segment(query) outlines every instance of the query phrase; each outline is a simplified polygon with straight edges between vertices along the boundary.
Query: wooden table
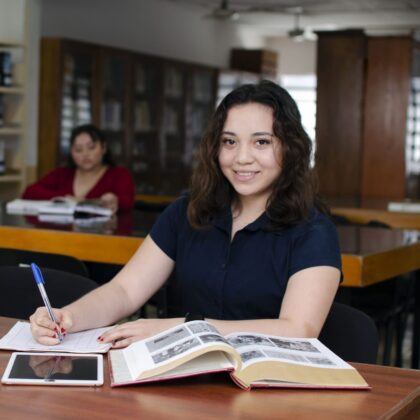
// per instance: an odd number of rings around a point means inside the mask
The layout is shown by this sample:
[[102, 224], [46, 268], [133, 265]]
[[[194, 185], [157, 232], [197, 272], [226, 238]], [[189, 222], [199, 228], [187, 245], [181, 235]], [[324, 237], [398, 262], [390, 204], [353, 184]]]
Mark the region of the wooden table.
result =
[[332, 207], [331, 210], [332, 214], [342, 216], [348, 219], [351, 223], [364, 224], [374, 221], [380, 222], [388, 225], [393, 228], [402, 229], [416, 229], [420, 230], [420, 213], [392, 212], [382, 209], [363, 208], [351, 207]]
[[[347, 419], [418, 419], [420, 415], [420, 371], [371, 365], [353, 364], [372, 387], [371, 391], [337, 390], [313, 390], [261, 389], [248, 392], [240, 389], [232, 382], [227, 374], [219, 374], [149, 385], [115, 388], [110, 388], [107, 362], [105, 360], [105, 385], [97, 388], [0, 385], [0, 417], [5, 419], [20, 418], [41, 419], [58, 418], [62, 419], [85, 418], [110, 419], [134, 417], [140, 418], [167, 419], [285, 419], [289, 418], [334, 420]], [[0, 317], [0, 335], [4, 335], [14, 323], [13, 319]], [[10, 351], [0, 351], [0, 372], [3, 373], [10, 355]]]
[[397, 229], [415, 229], [420, 230], [420, 213], [392, 212], [387, 210], [388, 203], [392, 201], [402, 201], [389, 198], [362, 198], [358, 197], [354, 198], [350, 197], [326, 197], [326, 201], [331, 207], [331, 213], [345, 218], [352, 223], [365, 224], [373, 221], [383, 223]]
[[[35, 227], [28, 224], [14, 227], [13, 223], [18, 224], [17, 219], [4, 219], [6, 224], [0, 225], [0, 247], [66, 254], [87, 261], [124, 265], [131, 257], [143, 240], [157, 214], [145, 212], [137, 212], [130, 216], [134, 221], [131, 235], [126, 232], [115, 232], [111, 234], [105, 234], [74, 231], [55, 228], [48, 226]], [[341, 246], [344, 280], [341, 286], [350, 287], [365, 287], [405, 273], [420, 270], [420, 240], [416, 232], [393, 229], [347, 227], [337, 227]], [[413, 340], [412, 367], [419, 368], [420, 348], [419, 340]], [[420, 337], [420, 304], [418, 303], [415, 310], [414, 331], [415, 337]], [[420, 302], [420, 280], [416, 286], [416, 302]], [[417, 235], [411, 243], [407, 243], [407, 237], [413, 239], [413, 234]]]
[[[66, 254], [84, 261], [118, 264], [124, 265], [131, 257], [145, 237], [158, 213], [137, 212], [129, 216], [134, 220], [132, 230], [107, 234], [75, 231], [58, 226], [42, 224], [36, 227], [27, 223], [19, 223], [19, 218], [5, 218], [0, 225], [0, 247]], [[408, 232], [396, 230], [345, 227], [338, 227], [341, 247], [344, 279], [343, 286], [364, 287], [393, 277], [400, 274], [420, 269], [420, 240], [407, 244], [405, 237]], [[137, 228], [140, 222], [142, 228]], [[146, 222], [141, 221], [147, 218]]]

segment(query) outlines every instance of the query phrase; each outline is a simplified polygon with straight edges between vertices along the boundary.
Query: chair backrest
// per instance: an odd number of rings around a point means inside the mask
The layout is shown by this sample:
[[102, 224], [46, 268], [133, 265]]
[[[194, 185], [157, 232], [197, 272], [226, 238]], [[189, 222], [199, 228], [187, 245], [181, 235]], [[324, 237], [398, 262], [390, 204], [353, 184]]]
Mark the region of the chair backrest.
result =
[[376, 363], [379, 341], [378, 330], [373, 320], [365, 313], [357, 309], [347, 305], [336, 302], [334, 302], [323, 328], [319, 336], [319, 340], [331, 350], [344, 360], [350, 362], [368, 363], [372, 364]]
[[89, 277], [89, 273], [85, 264], [76, 258], [61, 254], [39, 252], [4, 248], [0, 248], [0, 266], [10, 266], [24, 264], [36, 263], [40, 267], [55, 269], [64, 271], [86, 277]]
[[[35, 311], [37, 307], [44, 305], [30, 268], [11, 266], [0, 266], [0, 316], [5, 316], [26, 319]], [[74, 274], [58, 270], [41, 268], [45, 283], [45, 287], [51, 303], [53, 307], [59, 308], [68, 304], [95, 288], [99, 285], [91, 279]]]

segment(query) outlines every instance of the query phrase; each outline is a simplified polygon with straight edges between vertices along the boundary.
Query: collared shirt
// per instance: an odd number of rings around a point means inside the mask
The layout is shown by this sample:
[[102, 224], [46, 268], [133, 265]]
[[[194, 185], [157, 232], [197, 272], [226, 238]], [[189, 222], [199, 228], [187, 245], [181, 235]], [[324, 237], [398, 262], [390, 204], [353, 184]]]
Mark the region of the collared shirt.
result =
[[183, 196], [166, 208], [151, 230], [151, 237], [163, 252], [175, 261], [174, 288], [180, 315], [189, 312], [202, 314], [209, 318], [230, 320], [249, 319], [278, 318], [281, 305], [289, 278], [298, 271], [314, 266], [332, 266], [341, 270], [341, 256], [335, 226], [327, 217], [313, 209], [310, 220], [294, 226], [275, 231], [269, 228], [269, 219], [265, 213], [256, 220], [237, 232], [231, 241], [232, 221], [232, 213], [228, 210], [214, 219], [210, 227], [202, 230], [193, 229], [188, 222], [186, 213], [188, 198]]

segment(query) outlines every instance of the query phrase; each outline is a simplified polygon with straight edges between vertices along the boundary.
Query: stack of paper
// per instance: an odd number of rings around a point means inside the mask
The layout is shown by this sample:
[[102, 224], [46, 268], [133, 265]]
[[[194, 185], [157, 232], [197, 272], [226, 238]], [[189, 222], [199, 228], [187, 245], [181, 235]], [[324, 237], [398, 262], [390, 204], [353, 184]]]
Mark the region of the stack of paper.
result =
[[69, 333], [61, 343], [53, 346], [46, 346], [36, 342], [32, 336], [29, 322], [18, 321], [5, 336], [0, 339], [0, 349], [24, 351], [39, 351], [52, 352], [50, 351], [77, 353], [106, 353], [111, 346], [111, 343], [98, 343], [97, 338], [112, 327], [99, 328], [76, 333]]

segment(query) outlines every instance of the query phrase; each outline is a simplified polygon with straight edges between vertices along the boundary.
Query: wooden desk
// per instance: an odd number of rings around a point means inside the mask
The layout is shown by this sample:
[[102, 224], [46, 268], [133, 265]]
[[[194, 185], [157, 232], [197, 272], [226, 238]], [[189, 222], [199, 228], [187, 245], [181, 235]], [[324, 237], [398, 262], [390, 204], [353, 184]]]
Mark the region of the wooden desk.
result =
[[[348, 227], [337, 227], [341, 246], [344, 280], [341, 286], [352, 287], [365, 287], [405, 273], [420, 270], [420, 241], [417, 232], [391, 229]], [[17, 221], [13, 219], [5, 219], [10, 225], [0, 225], [0, 247], [66, 254], [87, 261], [107, 263], [124, 265], [131, 257], [143, 240], [157, 214], [144, 213], [138, 212], [133, 215], [133, 234], [138, 236], [134, 236], [119, 234], [101, 234], [54, 229], [45, 227], [37, 228], [29, 225], [13, 226]], [[412, 367], [418, 368], [420, 356], [420, 343], [413, 339]], [[420, 337], [420, 303], [415, 308], [414, 327], [414, 337]], [[420, 302], [420, 280], [416, 283], [416, 302]], [[136, 226], [141, 223], [141, 229]], [[411, 237], [411, 243], [406, 242]]]
[[76, 232], [48, 229], [42, 229], [22, 227], [0, 226], [0, 247], [44, 252], [59, 253], [76, 257], [81, 260], [86, 261], [124, 265], [132, 256], [143, 240], [143, 238], [127, 236], [98, 234], [83, 232]]
[[393, 228], [402, 229], [415, 229], [420, 230], [420, 213], [414, 213], [392, 212], [382, 209], [381, 209], [346, 207], [332, 207], [331, 210], [332, 214], [346, 217], [350, 222], [360, 224], [365, 224], [371, 221], [376, 221], [384, 223]]
[[331, 197], [326, 197], [326, 200], [331, 207], [331, 213], [334, 215], [343, 216], [351, 222], [359, 224], [365, 224], [374, 221], [384, 223], [393, 228], [400, 229], [415, 229], [420, 230], [420, 213], [394, 212], [387, 211], [387, 206], [390, 201], [399, 201], [388, 198], [373, 198]]
[[[239, 389], [229, 378], [227, 374], [219, 374], [155, 384], [110, 389], [107, 361], [105, 363], [105, 385], [97, 388], [0, 385], [1, 418], [28, 418], [35, 419], [56, 418], [87, 418], [110, 419], [120, 418], [187, 419], [281, 419], [293, 418], [306, 419], [385, 419], [420, 418], [420, 372], [418, 371], [370, 365], [354, 364], [372, 387], [372, 391], [328, 390], [253, 390], [249, 392]], [[4, 334], [14, 324], [15, 320], [0, 317], [0, 335]], [[0, 351], [0, 372], [3, 373], [10, 355], [10, 351]]]
[[[130, 216], [133, 220], [131, 231], [118, 232], [110, 234], [74, 231], [69, 228], [51, 225], [41, 225], [37, 227], [26, 222], [22, 216], [4, 217], [0, 225], [0, 247], [66, 254], [87, 261], [124, 265], [131, 257], [143, 240], [159, 213], [135, 212]], [[341, 245], [344, 279], [343, 286], [364, 287], [387, 279], [403, 273], [420, 269], [420, 239], [410, 244], [406, 244], [407, 231], [395, 230], [348, 227], [339, 227], [338, 231]]]

